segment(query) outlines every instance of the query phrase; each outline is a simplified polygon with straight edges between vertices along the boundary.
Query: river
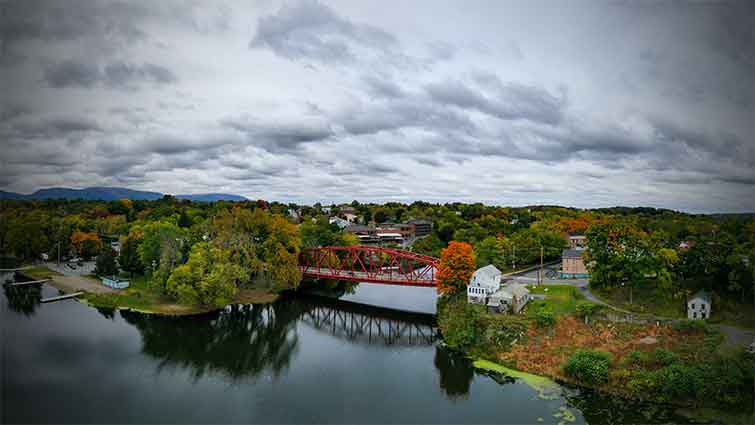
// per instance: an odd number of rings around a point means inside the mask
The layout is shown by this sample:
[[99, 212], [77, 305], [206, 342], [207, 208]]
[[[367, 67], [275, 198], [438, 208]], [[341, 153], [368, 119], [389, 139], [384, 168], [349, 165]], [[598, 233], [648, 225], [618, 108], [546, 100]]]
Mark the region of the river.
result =
[[[394, 311], [305, 295], [286, 296], [271, 305], [231, 306], [222, 311], [197, 317], [171, 318], [128, 312], [98, 310], [73, 300], [40, 305], [37, 297], [57, 294], [52, 288], [5, 288], [2, 297], [2, 423], [403, 423], [602, 423], [647, 423], [686, 422], [669, 408], [618, 401], [592, 392], [557, 386], [557, 392], [547, 394], [523, 381], [476, 372], [469, 361], [444, 349], [435, 338], [433, 315]], [[362, 284], [344, 299], [403, 309], [434, 313], [434, 290]]]

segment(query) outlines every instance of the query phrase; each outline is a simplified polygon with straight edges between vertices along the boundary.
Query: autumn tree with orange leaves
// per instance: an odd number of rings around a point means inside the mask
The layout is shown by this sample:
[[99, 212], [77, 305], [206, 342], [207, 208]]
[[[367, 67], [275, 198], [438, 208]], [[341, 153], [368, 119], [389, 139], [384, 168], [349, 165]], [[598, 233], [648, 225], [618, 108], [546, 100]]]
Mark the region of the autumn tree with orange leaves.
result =
[[476, 268], [475, 258], [473, 249], [471, 245], [463, 242], [451, 241], [446, 249], [442, 249], [440, 264], [438, 274], [438, 292], [442, 294], [456, 293], [465, 289], [470, 279]]

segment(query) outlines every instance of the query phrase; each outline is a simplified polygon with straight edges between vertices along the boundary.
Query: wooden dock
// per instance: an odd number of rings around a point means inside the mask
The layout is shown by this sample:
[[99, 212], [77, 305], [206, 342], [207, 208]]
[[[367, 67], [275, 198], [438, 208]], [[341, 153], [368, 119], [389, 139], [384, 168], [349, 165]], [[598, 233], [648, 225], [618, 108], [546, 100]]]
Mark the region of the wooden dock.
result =
[[38, 280], [22, 282], [14, 282], [7, 285], [10, 286], [14, 286], [12, 287], [19, 286], [23, 286], [35, 284], [39, 284], [44, 283], [50, 281], [50, 279], [41, 279], [43, 280]]
[[51, 302], [74, 298], [83, 294], [85, 293], [81, 291], [73, 293], [47, 298], [41, 299], [41, 303], [46, 303]]

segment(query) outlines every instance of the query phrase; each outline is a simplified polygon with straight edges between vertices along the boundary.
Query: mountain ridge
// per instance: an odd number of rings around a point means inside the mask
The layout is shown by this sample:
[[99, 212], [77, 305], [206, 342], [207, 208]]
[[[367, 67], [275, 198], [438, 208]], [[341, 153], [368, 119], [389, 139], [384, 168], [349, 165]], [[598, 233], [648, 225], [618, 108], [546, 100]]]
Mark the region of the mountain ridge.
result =
[[[162, 198], [165, 194], [159, 192], [135, 190], [121, 187], [90, 187], [81, 189], [77, 189], [61, 187], [40, 189], [30, 194], [24, 194], [0, 190], [0, 199], [29, 200], [62, 199], [72, 199], [95, 200], [110, 201], [127, 198], [133, 200], [156, 200]], [[248, 199], [240, 195], [221, 193], [203, 193], [201, 194], [185, 194], [173, 195], [178, 199], [182, 199], [203, 202], [213, 202], [222, 200], [233, 201], [243, 201]]]

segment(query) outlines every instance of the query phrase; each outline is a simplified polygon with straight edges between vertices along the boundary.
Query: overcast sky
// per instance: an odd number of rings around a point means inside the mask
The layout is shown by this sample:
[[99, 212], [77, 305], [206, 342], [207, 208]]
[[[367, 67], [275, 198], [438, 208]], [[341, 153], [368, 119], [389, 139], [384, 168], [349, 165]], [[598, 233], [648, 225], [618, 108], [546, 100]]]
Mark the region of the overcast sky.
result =
[[380, 201], [464, 201], [506, 205], [555, 204], [582, 207], [644, 205], [698, 212], [755, 210], [755, 2], [660, 2], [368, 1], [120, 2], [118, 1], [0, 1], [0, 149], [0, 188], [27, 193], [43, 187], [119, 186], [172, 193], [224, 192], [285, 202]]

